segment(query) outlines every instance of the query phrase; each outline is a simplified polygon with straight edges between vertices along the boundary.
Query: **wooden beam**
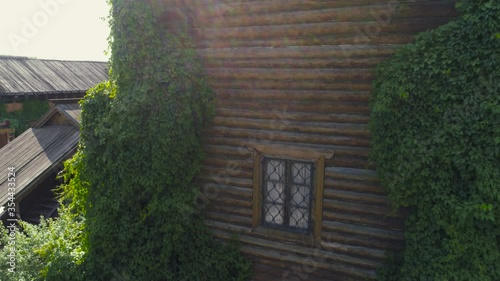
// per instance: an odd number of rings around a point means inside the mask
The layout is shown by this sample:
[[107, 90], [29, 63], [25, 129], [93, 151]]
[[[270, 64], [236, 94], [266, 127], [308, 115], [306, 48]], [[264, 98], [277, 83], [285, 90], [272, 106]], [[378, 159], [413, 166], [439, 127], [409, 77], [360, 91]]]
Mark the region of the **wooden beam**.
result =
[[[324, 187], [325, 155], [320, 156], [316, 162], [316, 174], [315, 199], [313, 209], [314, 230], [313, 233], [315, 240], [321, 241], [321, 235], [323, 212], [323, 189]], [[333, 150], [330, 157], [330, 159], [333, 155]]]

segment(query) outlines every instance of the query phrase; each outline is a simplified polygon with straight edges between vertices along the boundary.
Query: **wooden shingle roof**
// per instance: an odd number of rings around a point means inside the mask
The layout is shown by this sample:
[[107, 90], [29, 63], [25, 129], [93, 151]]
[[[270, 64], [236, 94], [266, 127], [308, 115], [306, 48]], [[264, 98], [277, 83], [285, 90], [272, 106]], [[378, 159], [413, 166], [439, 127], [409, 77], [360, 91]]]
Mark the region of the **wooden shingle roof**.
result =
[[[41, 181], [49, 174], [51, 174], [58, 165], [75, 151], [79, 140], [79, 126], [81, 109], [79, 109], [78, 104], [59, 104], [55, 106], [37, 123], [35, 127], [28, 130], [0, 150], [0, 209], [9, 201], [8, 186], [8, 177], [9, 167], [14, 167], [16, 172], [15, 176], [16, 190], [15, 201], [19, 200], [26, 195]], [[59, 114], [68, 121], [64, 124], [55, 124], [49, 120], [56, 114]]]
[[75, 93], [83, 93], [95, 85], [107, 79], [108, 75], [108, 64], [104, 62], [80, 61], [68, 61], [37, 59], [22, 57], [0, 56], [0, 97], [19, 96], [28, 96], [40, 94]]

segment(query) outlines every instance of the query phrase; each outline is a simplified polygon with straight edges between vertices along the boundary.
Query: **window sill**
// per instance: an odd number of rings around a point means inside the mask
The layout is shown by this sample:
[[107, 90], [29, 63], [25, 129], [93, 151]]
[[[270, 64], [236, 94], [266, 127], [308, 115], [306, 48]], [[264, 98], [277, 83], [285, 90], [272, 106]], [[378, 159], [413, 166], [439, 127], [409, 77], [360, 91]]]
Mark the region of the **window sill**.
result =
[[317, 242], [312, 234], [305, 234], [295, 233], [284, 230], [269, 228], [263, 226], [259, 226], [251, 231], [259, 236], [267, 238], [271, 238], [271, 240], [279, 240], [280, 242], [297, 244], [304, 246], [311, 247], [316, 246]]

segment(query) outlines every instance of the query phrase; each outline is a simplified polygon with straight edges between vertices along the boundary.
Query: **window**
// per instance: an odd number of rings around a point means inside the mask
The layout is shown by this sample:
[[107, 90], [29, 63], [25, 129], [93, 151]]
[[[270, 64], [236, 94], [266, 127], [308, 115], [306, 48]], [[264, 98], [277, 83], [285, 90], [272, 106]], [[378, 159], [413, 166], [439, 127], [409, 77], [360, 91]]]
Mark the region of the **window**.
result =
[[323, 193], [325, 159], [333, 158], [333, 151], [266, 143], [250, 143], [246, 146], [254, 151], [253, 200], [252, 227], [255, 232], [271, 233], [283, 239], [298, 241], [304, 241], [305, 236], [312, 237], [316, 242], [321, 239]]
[[262, 224], [269, 227], [288, 229], [292, 231], [309, 234], [311, 229], [311, 214], [313, 187], [313, 163], [307, 162], [270, 158], [262, 158], [262, 184], [261, 188], [262, 198]]

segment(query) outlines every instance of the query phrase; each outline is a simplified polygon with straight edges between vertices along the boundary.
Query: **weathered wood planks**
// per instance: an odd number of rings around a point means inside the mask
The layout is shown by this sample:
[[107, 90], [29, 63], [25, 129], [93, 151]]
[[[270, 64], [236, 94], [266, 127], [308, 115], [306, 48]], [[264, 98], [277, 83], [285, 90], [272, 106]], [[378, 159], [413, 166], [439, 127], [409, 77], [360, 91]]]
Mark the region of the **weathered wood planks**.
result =
[[[398, 249], [402, 246], [405, 212], [393, 210], [370, 160], [369, 103], [375, 69], [379, 62], [391, 56], [400, 45], [411, 42], [417, 33], [443, 24], [457, 17], [453, 0], [407, 0], [401, 1], [379, 0], [337, 0], [321, 1], [299, 0], [178, 0], [169, 2], [167, 11], [159, 23], [168, 28], [183, 28], [193, 36], [198, 52], [204, 60], [209, 81], [217, 96], [216, 118], [203, 139], [207, 153], [198, 182], [203, 192], [208, 185], [211, 189], [206, 212], [207, 223], [220, 241], [227, 241], [233, 233], [239, 235], [243, 252], [254, 261], [254, 280], [372, 280], [386, 250]], [[248, 143], [271, 143], [276, 146], [323, 151], [334, 151], [332, 159], [324, 159], [324, 176], [321, 212], [322, 218], [319, 241], [312, 235], [299, 238], [254, 226], [260, 224], [252, 205], [257, 195], [252, 184], [260, 176], [254, 172], [259, 166]]]

